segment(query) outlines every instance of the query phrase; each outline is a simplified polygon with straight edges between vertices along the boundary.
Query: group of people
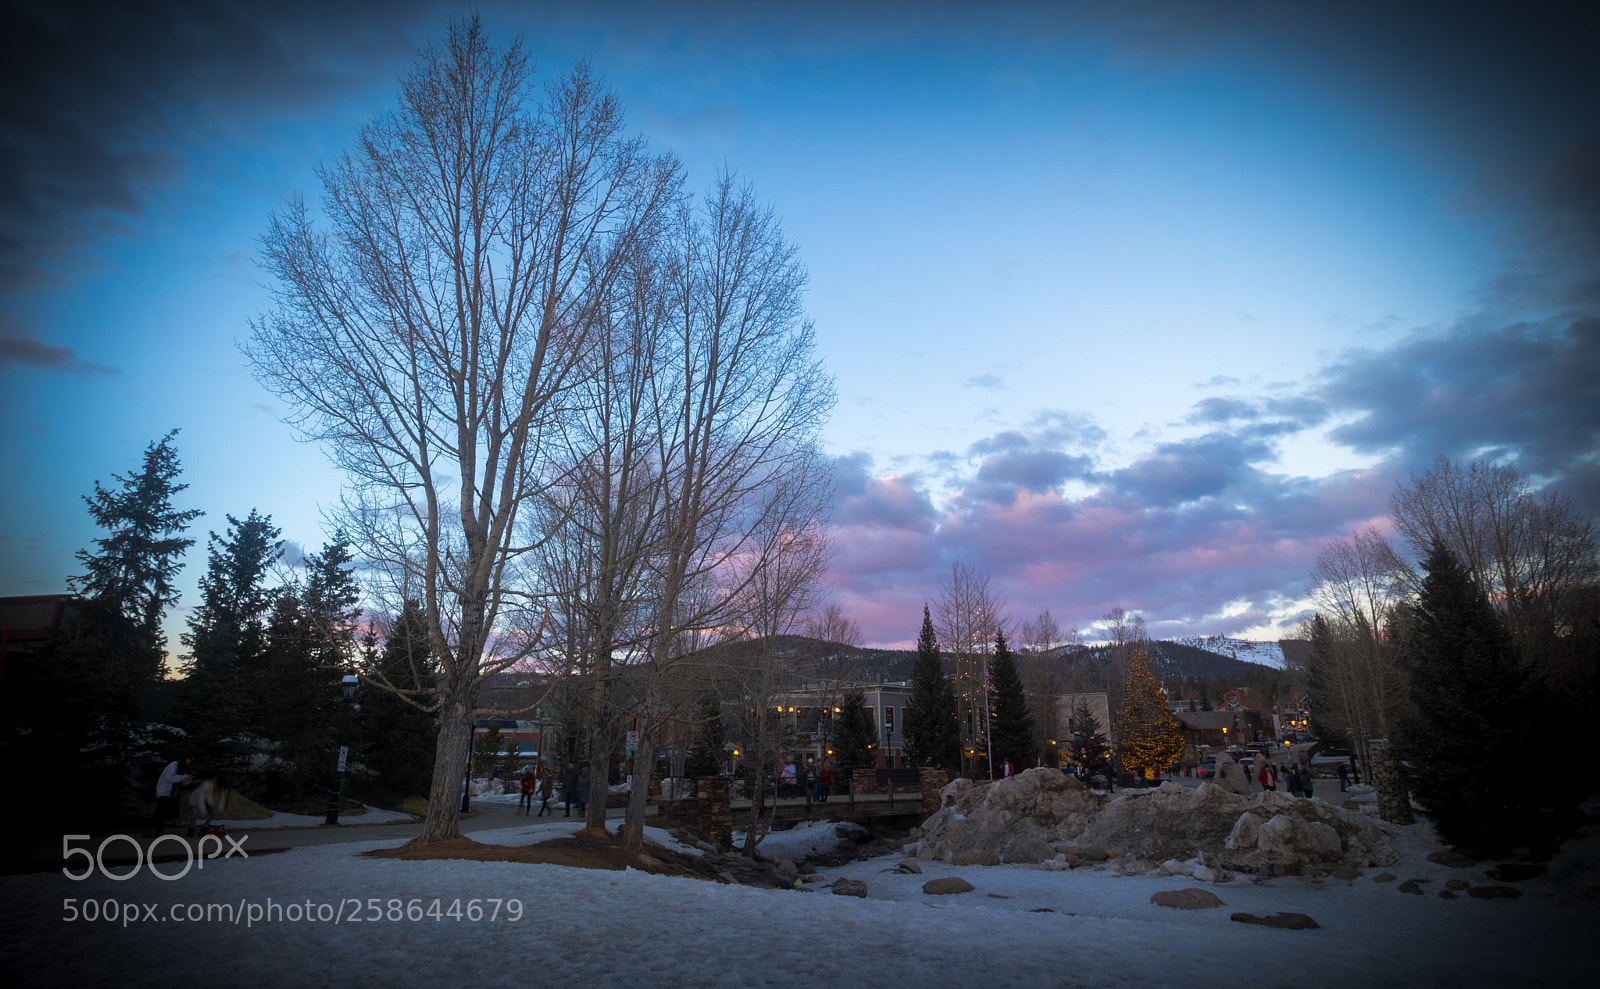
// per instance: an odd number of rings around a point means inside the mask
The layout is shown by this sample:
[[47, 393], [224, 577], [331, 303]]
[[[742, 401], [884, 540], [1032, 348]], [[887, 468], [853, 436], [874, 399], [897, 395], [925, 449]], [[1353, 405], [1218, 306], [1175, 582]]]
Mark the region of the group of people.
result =
[[1285, 783], [1290, 794], [1297, 797], [1310, 798], [1314, 796], [1314, 780], [1309, 768], [1296, 764], [1284, 763], [1281, 770], [1269, 761], [1262, 761], [1256, 773], [1256, 780], [1263, 790], [1277, 790], [1280, 781]]
[[802, 766], [797, 759], [781, 764], [778, 770], [778, 779], [780, 786], [801, 789], [802, 793], [808, 791], [812, 800], [818, 802], [827, 802], [834, 782], [834, 775], [830, 764], [824, 762], [819, 765], [808, 761]]
[[[549, 767], [540, 767], [537, 771], [530, 766], [520, 779], [519, 814], [543, 817], [548, 812], [553, 818], [554, 812], [550, 805], [554, 794], [555, 778]], [[564, 816], [570, 817], [574, 803], [578, 806], [580, 816], [587, 814], [588, 798], [591, 781], [590, 769], [586, 766], [581, 769], [573, 762], [569, 761], [562, 774], [561, 781], [562, 796], [565, 809]], [[533, 813], [532, 806], [535, 795], [541, 799], [537, 813]]]
[[[159, 834], [177, 818], [179, 797], [183, 787], [195, 785], [190, 794], [187, 830], [189, 836], [194, 836], [198, 826], [210, 831], [215, 815], [225, 806], [226, 792], [224, 781], [220, 777], [198, 778], [193, 768], [193, 755], [186, 752], [182, 756], [167, 763], [156, 781], [156, 802], [146, 832], [147, 837]], [[198, 824], [201, 818], [205, 819], [203, 825]]]

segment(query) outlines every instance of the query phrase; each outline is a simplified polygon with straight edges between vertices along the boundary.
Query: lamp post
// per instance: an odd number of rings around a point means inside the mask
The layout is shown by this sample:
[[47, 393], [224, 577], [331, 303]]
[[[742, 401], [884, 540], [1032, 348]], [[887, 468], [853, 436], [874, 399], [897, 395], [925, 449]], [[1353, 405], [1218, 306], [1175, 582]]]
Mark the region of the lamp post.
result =
[[338, 826], [339, 802], [342, 791], [348, 753], [347, 741], [348, 719], [352, 701], [358, 682], [358, 677], [354, 675], [345, 675], [341, 682], [342, 701], [337, 768], [324, 824]]
[[885, 764], [886, 769], [895, 769], [892, 742], [894, 727], [892, 723], [885, 723], [884, 728], [884, 736], [885, 742], [884, 746]]
[[464, 814], [470, 811], [471, 771], [475, 736], [476, 722], [472, 722], [469, 726], [468, 748], [466, 768], [460, 813]]

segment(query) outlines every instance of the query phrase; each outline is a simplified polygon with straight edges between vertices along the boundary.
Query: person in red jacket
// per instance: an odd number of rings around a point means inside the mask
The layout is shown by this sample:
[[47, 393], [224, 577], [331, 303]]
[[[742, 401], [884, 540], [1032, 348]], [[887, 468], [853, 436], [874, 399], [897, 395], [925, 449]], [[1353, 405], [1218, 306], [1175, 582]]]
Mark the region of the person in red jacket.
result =
[[818, 780], [820, 792], [820, 802], [827, 802], [830, 795], [833, 778], [833, 772], [830, 765], [824, 761], [818, 773]]
[[530, 815], [532, 811], [532, 802], [537, 786], [537, 777], [531, 765], [520, 778], [520, 797], [518, 814]]

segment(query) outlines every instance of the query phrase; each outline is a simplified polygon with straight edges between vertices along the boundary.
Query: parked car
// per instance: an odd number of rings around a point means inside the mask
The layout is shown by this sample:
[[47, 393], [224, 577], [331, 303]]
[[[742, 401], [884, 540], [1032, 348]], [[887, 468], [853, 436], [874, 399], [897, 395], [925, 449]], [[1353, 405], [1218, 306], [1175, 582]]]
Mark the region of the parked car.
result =
[[1208, 779], [1214, 777], [1216, 770], [1216, 756], [1212, 755], [1206, 755], [1201, 759], [1200, 764], [1196, 767], [1195, 774], [1197, 778]]

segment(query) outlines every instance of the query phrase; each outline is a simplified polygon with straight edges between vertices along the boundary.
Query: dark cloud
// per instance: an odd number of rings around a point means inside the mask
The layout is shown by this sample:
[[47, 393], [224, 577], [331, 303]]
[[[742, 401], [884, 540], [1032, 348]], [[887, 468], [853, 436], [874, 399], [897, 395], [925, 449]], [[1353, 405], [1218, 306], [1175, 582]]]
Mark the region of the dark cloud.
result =
[[987, 373], [966, 378], [963, 387], [997, 390], [1004, 386], [1004, 379], [994, 374]]
[[91, 374], [115, 374], [117, 369], [79, 360], [72, 348], [52, 346], [31, 337], [0, 331], [0, 364], [18, 364], [53, 373], [86, 375]]
[[303, 111], [334, 95], [369, 83], [376, 61], [398, 74], [416, 47], [406, 39], [433, 4], [409, 0], [381, 3], [323, 3], [295, 0], [271, 4], [207, 2], [203, 0], [84, 0], [66, 3], [12, 3], [0, 13], [0, 293], [8, 294], [49, 279], [50, 265], [90, 238], [127, 228], [183, 169], [169, 149], [179, 140], [250, 117]]
[[1015, 451], [996, 454], [984, 459], [977, 474], [978, 483], [1010, 485], [1036, 491], [1043, 491], [1061, 484], [1069, 478], [1091, 476], [1094, 466], [1094, 460], [1087, 456], [1073, 455], [1047, 450]]
[[[1414, 339], [1389, 350], [1354, 354], [1328, 370], [1318, 395], [1330, 404], [1359, 414], [1354, 420], [1331, 430], [1333, 440], [1362, 452], [1389, 456], [1407, 466], [1423, 465], [1440, 455], [1465, 460], [1486, 457], [1512, 459], [1525, 473], [1558, 477], [1600, 451], [1600, 318], [1585, 315], [1552, 334], [1524, 323], [1490, 330], [1468, 330], [1447, 336]], [[1586, 510], [1600, 509], [1600, 503], [1590, 502]]]

